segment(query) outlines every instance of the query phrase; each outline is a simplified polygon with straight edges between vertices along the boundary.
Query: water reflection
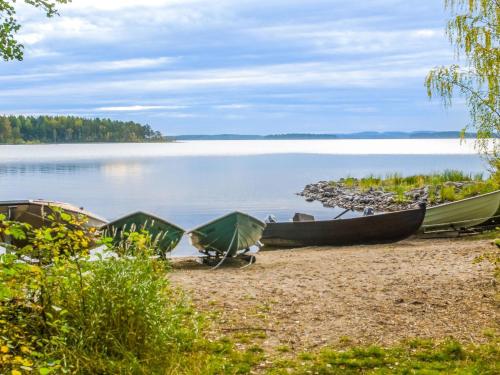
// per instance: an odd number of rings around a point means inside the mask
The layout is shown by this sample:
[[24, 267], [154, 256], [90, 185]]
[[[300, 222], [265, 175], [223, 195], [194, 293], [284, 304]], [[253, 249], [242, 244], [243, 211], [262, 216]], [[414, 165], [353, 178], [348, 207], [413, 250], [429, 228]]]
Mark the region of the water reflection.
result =
[[105, 163], [100, 167], [101, 173], [107, 177], [112, 179], [117, 178], [128, 178], [126, 179], [135, 178], [140, 178], [145, 174], [146, 170], [146, 163], [142, 163], [136, 162], [130, 161], [132, 162], [113, 162]]
[[0, 176], [5, 175], [13, 175], [20, 174], [24, 175], [41, 174], [49, 174], [53, 175], [66, 174], [72, 174], [79, 173], [83, 171], [94, 170], [100, 168], [100, 163], [48, 163], [16, 164], [0, 164]]

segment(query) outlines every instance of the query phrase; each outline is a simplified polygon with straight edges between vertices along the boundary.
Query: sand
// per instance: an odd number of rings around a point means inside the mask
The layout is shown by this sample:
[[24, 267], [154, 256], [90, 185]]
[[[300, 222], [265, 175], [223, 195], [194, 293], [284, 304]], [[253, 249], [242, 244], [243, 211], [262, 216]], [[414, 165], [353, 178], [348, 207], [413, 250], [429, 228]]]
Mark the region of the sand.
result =
[[330, 248], [324, 247], [261, 252], [257, 256], [257, 263], [244, 269], [238, 268], [242, 265], [235, 261], [214, 271], [188, 260], [174, 261], [174, 270], [170, 277], [173, 284], [186, 290], [198, 308], [211, 313], [214, 318], [211, 334], [218, 337], [239, 332], [262, 332], [260, 345], [268, 352], [285, 345], [293, 352], [337, 344], [349, 338], [352, 343], [389, 345], [409, 338], [421, 337], [438, 339], [453, 337], [464, 342], [481, 342], [485, 340], [484, 330], [499, 329], [499, 304], [495, 299], [496, 289], [491, 266], [485, 263], [473, 264], [474, 258], [481, 253], [494, 250], [490, 240], [451, 239], [409, 240], [395, 244]]

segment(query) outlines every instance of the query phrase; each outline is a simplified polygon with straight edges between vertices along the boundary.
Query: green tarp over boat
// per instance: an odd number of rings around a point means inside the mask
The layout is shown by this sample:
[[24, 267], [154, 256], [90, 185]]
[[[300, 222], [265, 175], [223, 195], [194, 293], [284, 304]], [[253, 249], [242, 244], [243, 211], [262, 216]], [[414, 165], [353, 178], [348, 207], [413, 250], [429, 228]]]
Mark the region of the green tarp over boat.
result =
[[187, 233], [190, 237], [192, 245], [196, 247], [199, 251], [208, 254], [211, 252], [221, 255], [223, 254], [227, 257], [235, 256], [239, 252], [247, 249], [257, 244], [261, 237], [266, 225], [265, 223], [249, 215], [239, 212], [233, 212], [194, 229]]
[[422, 227], [425, 232], [434, 231], [466, 228], [481, 224], [495, 216], [500, 204], [500, 190], [493, 192], [465, 199], [428, 208], [424, 220]]
[[137, 232], [143, 230], [148, 231], [152, 239], [159, 251], [159, 255], [164, 256], [168, 252], [172, 251], [177, 245], [185, 232], [183, 229], [156, 216], [142, 212], [136, 212], [115, 220], [101, 227], [104, 236], [111, 237], [116, 244], [123, 240], [123, 232]]

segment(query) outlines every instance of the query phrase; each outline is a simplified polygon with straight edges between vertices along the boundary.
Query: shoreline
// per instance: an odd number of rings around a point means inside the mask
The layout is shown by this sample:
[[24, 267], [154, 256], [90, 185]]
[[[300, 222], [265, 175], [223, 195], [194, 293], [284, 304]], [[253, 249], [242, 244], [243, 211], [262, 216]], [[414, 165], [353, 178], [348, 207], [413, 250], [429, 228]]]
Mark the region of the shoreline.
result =
[[322, 181], [306, 185], [302, 191], [295, 194], [303, 197], [308, 202], [318, 201], [325, 207], [338, 207], [355, 211], [362, 211], [367, 207], [371, 208], [376, 212], [390, 212], [418, 208], [420, 203], [426, 203], [427, 208], [446, 203], [450, 203], [458, 200], [475, 196], [482, 193], [475, 192], [469, 196], [457, 199], [446, 199], [441, 196], [441, 192], [446, 189], [451, 190], [453, 195], [456, 193], [461, 193], [466, 189], [479, 186], [484, 181], [463, 181], [459, 182], [453, 181], [448, 181], [435, 185], [426, 184], [421, 187], [408, 188], [406, 191], [398, 193], [382, 186], [372, 186], [364, 189], [357, 185], [353, 184], [353, 181], [359, 183], [360, 179], [350, 179], [350, 185], [346, 179], [342, 178], [337, 181]]
[[426, 202], [423, 193], [414, 193], [416, 198], [413, 202], [401, 203], [396, 201], [394, 193], [377, 190], [371, 190], [364, 192], [359, 189], [346, 187], [343, 183], [341, 178], [341, 182], [334, 185], [327, 181], [320, 181], [316, 183], [306, 185], [304, 189], [296, 195], [304, 197], [307, 202], [319, 201], [325, 207], [339, 207], [345, 209], [350, 209], [353, 211], [362, 211], [367, 207], [373, 208], [376, 212], [387, 211], [399, 211], [414, 208], [418, 208], [420, 202]]

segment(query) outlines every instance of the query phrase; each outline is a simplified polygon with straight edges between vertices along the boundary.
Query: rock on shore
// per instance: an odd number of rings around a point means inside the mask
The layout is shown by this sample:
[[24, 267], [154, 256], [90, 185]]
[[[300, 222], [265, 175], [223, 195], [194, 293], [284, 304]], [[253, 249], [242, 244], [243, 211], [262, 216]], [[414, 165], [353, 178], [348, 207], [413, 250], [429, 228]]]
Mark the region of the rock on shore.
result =
[[[359, 211], [363, 211], [365, 207], [370, 207], [377, 211], [395, 211], [413, 208], [417, 208], [420, 202], [428, 203], [428, 206], [440, 204], [446, 202], [436, 198], [433, 202], [429, 202], [429, 194], [432, 188], [435, 197], [439, 197], [439, 193], [440, 187], [425, 186], [421, 188], [414, 189], [404, 193], [404, 200], [399, 199], [395, 192], [385, 191], [383, 187], [371, 188], [365, 191], [356, 186], [346, 186], [344, 178], [336, 182], [320, 181], [316, 183], [306, 185], [302, 192], [297, 195], [304, 196], [307, 202], [319, 201], [326, 207], [339, 207]], [[444, 186], [454, 186], [457, 190], [463, 187], [464, 184], [459, 182], [445, 182]]]

